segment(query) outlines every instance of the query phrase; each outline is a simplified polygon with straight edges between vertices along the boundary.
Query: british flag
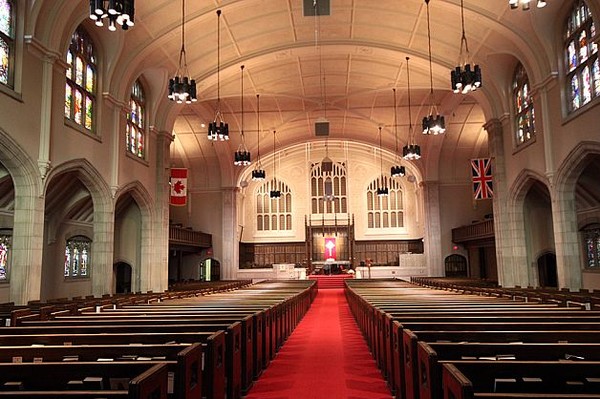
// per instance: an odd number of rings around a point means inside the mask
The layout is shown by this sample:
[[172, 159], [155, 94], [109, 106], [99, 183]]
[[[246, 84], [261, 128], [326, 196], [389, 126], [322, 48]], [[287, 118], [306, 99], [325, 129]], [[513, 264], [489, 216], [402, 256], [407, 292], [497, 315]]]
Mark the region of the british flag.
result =
[[472, 174], [473, 194], [475, 200], [488, 199], [493, 198], [493, 181], [491, 158], [482, 158], [480, 159], [471, 159]]

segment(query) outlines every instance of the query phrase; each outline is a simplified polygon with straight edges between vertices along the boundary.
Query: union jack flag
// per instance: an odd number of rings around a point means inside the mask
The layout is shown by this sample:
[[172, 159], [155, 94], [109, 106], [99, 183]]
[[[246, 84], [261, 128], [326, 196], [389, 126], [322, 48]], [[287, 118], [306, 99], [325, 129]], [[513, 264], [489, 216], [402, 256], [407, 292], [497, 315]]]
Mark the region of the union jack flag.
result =
[[472, 174], [473, 194], [475, 200], [488, 199], [493, 198], [493, 181], [491, 158], [483, 158], [481, 159], [471, 159]]

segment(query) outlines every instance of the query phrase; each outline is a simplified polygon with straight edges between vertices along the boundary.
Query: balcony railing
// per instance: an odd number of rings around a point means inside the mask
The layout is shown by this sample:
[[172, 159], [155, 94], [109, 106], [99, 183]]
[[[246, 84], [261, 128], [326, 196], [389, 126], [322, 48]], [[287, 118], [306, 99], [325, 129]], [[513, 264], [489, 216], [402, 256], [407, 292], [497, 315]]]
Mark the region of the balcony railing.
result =
[[212, 235], [205, 233], [172, 225], [169, 228], [169, 239], [170, 243], [175, 244], [194, 246], [205, 248], [208, 248], [212, 247]]
[[494, 230], [494, 223], [493, 219], [488, 219], [483, 221], [479, 222], [473, 224], [452, 229], [452, 241], [455, 243], [460, 243], [469, 241], [494, 238], [495, 235]]

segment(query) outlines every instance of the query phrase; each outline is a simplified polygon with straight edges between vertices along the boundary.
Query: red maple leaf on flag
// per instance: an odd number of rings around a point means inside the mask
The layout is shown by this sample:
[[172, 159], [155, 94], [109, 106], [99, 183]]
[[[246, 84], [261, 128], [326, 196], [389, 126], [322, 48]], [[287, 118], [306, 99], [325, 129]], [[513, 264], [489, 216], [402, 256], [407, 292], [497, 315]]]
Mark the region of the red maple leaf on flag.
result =
[[177, 194], [181, 194], [185, 189], [185, 186], [180, 180], [176, 182], [173, 189]]

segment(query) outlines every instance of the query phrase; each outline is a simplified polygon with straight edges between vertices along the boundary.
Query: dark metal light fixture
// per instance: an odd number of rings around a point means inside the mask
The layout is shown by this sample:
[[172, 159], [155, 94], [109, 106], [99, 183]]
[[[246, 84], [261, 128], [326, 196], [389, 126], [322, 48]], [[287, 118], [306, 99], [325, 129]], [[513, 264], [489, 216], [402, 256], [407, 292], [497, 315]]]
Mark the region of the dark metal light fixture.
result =
[[241, 140], [237, 150], [234, 155], [234, 165], [239, 166], [247, 166], [251, 164], [251, 155], [247, 148], [245, 143], [244, 128], [244, 65], [241, 65], [240, 70], [241, 68], [241, 128], [240, 132]]
[[100, 27], [104, 26], [104, 20], [108, 19], [108, 29], [111, 31], [116, 31], [118, 25], [124, 30], [128, 30], [129, 28], [134, 26], [134, 0], [90, 0], [90, 13], [89, 18], [95, 21], [95, 24]]
[[[511, 9], [517, 9], [520, 3], [522, 5], [522, 9], [526, 11], [530, 9], [530, 5], [533, 0], [509, 0], [509, 4]], [[543, 0], [537, 0], [537, 8], [542, 8], [546, 6], [547, 2]]]
[[461, 17], [462, 31], [461, 42], [458, 65], [451, 73], [451, 81], [453, 92], [456, 93], [468, 94], [470, 92], [474, 91], [482, 85], [482, 76], [480, 66], [475, 64], [472, 70], [469, 50], [465, 32], [464, 21], [464, 0], [461, 0]]
[[379, 142], [380, 164], [380, 171], [381, 175], [380, 177], [380, 181], [378, 181], [377, 195], [380, 196], [386, 196], [389, 194], [389, 190], [387, 186], [381, 187], [379, 184], [380, 182], [385, 185], [384, 180], [383, 171], [382, 150], [382, 128], [380, 125], [379, 130]]
[[399, 158], [398, 153], [399, 155], [398, 142], [398, 133], [397, 126], [398, 128], [397, 113], [397, 109], [396, 90], [397, 89], [393, 88], [394, 99], [393, 103], [394, 107], [394, 121], [395, 143], [395, 148], [396, 164], [391, 167], [390, 173], [392, 177], [401, 177], [405, 176], [405, 167], [400, 165], [399, 164]]
[[185, 0], [182, 0], [182, 31], [181, 41], [182, 43], [179, 58], [178, 68], [174, 77], [169, 80], [168, 91], [168, 97], [169, 99], [178, 103], [185, 103], [189, 104], [197, 101], [196, 84], [195, 79], [190, 79], [187, 65], [187, 61], [185, 47]]
[[225, 141], [229, 140], [229, 126], [224, 120], [221, 110], [220, 87], [220, 24], [221, 10], [217, 10], [217, 76], [217, 103], [213, 122], [209, 123], [208, 132], [208, 139], [212, 141]]
[[252, 181], [261, 181], [265, 179], [266, 175], [265, 171], [262, 167], [260, 156], [260, 137], [261, 133], [260, 120], [260, 95], [258, 94], [256, 95], [257, 101], [257, 132], [258, 136], [257, 151], [257, 162], [255, 168], [252, 172]]
[[421, 158], [421, 151], [420, 147], [414, 140], [411, 109], [411, 99], [410, 78], [409, 61], [409, 57], [406, 57], [407, 65], [408, 96], [409, 120], [409, 129], [407, 145], [403, 147], [403, 158], [406, 160], [417, 160]]
[[432, 61], [431, 44], [430, 22], [429, 5], [430, 0], [425, 0], [427, 11], [428, 46], [429, 58], [430, 80], [430, 92], [429, 97], [430, 105], [428, 115], [422, 119], [422, 132], [426, 135], [437, 135], [445, 132], [445, 120], [444, 116], [439, 114], [435, 101], [435, 97], [433, 87]]
[[270, 198], [273, 199], [279, 199], [281, 196], [281, 191], [277, 189], [276, 168], [276, 132], [274, 129], [273, 134], [273, 173], [272, 190], [270, 190]]

